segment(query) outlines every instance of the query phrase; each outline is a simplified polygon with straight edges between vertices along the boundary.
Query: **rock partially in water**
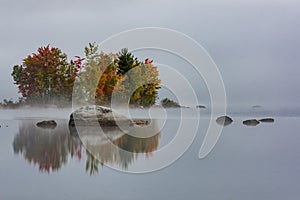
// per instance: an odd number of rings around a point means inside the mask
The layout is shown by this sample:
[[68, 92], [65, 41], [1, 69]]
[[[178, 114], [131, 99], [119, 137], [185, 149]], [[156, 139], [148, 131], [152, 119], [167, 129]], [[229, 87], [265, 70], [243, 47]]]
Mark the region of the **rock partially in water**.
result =
[[228, 116], [220, 116], [222, 117], [218, 117], [216, 120], [216, 121], [219, 125], [226, 126], [232, 123], [233, 122], [232, 118], [231, 118]]
[[50, 129], [54, 129], [57, 125], [57, 123], [53, 120], [49, 120], [47, 121], [42, 121], [37, 123], [36, 126], [40, 127], [41, 128]]
[[102, 106], [98, 106], [94, 105], [95, 106], [86, 106], [79, 109], [75, 111], [70, 115], [69, 126], [75, 126], [75, 122], [76, 122], [76, 126], [98, 126], [98, 125], [110, 127], [111, 126], [120, 126], [147, 125], [149, 122], [149, 120], [143, 119], [135, 120], [131, 120], [124, 116], [112, 111], [110, 108]]
[[260, 122], [269, 123], [273, 123], [275, 121], [274, 118], [264, 118], [259, 120]]
[[243, 124], [247, 126], [257, 126], [260, 122], [258, 120], [254, 119], [250, 119], [243, 121]]
[[205, 109], [206, 107], [207, 106], [201, 105], [196, 105], [196, 108]]

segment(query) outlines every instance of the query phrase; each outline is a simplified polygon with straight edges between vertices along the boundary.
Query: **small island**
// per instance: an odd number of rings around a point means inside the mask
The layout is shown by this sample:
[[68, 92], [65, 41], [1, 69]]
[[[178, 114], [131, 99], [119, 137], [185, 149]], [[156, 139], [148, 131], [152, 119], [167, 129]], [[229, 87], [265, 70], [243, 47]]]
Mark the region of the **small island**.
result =
[[181, 106], [176, 102], [167, 98], [164, 98], [161, 102], [162, 107], [167, 108], [180, 108]]
[[22, 106], [37, 106], [48, 107], [49, 105], [59, 107], [71, 107], [73, 101], [87, 105], [95, 105], [110, 106], [113, 94], [121, 103], [129, 103], [131, 107], [149, 107], [155, 104], [158, 97], [158, 91], [161, 81], [158, 77], [159, 76], [157, 67], [153, 65], [153, 60], [147, 58], [143, 61], [141, 61], [125, 48], [116, 53], [110, 52], [111, 53], [100, 52], [98, 46], [94, 43], [90, 43], [84, 48], [85, 57], [75, 56], [76, 57], [69, 61], [67, 55], [58, 48], [49, 46], [51, 45], [38, 48], [37, 52], [30, 55], [23, 59], [22, 63], [13, 67], [12, 75], [14, 82], [17, 86], [22, 97], [18, 103], [11, 100], [5, 100], [0, 104], [0, 108], [18, 108]]

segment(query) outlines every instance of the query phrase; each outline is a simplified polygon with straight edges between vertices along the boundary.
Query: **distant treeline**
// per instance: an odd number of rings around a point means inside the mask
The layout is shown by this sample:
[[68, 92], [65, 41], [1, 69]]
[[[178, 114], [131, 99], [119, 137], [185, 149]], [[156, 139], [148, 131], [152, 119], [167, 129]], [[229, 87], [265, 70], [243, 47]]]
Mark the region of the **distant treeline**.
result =
[[0, 103], [0, 110], [1, 108], [4, 109], [10, 109], [19, 108], [23, 106], [24, 104], [25, 106], [25, 103], [23, 99], [24, 98], [19, 98], [19, 101], [14, 101], [11, 99], [9, 100], [5, 99], [1, 102]]

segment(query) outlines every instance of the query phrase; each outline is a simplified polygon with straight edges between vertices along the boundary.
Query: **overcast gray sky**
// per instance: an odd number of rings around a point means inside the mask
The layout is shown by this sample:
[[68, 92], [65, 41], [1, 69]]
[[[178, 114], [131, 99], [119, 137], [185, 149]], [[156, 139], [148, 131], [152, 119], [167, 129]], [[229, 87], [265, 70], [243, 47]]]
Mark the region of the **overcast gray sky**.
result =
[[75, 0], [54, 0], [50, 1], [32, 0], [0, 0], [0, 72], [1, 76], [0, 83], [0, 100], [7, 98], [17, 99], [18, 93], [10, 75], [13, 65], [21, 63], [23, 58], [35, 51], [40, 46], [49, 44], [62, 49], [71, 58], [77, 55], [83, 55], [83, 49], [90, 41], [99, 43], [108, 37], [121, 31], [134, 28], [151, 26], [175, 29], [188, 35], [204, 46], [218, 66], [222, 74], [229, 102], [256, 104], [265, 104], [270, 101], [274, 105], [291, 105], [300, 103], [300, 11], [300, 2], [289, 0], [231, 0], [221, 1], [217, 0], [193, 1], [165, 0], [137, 0], [121, 1], [87, 0], [83, 1]]

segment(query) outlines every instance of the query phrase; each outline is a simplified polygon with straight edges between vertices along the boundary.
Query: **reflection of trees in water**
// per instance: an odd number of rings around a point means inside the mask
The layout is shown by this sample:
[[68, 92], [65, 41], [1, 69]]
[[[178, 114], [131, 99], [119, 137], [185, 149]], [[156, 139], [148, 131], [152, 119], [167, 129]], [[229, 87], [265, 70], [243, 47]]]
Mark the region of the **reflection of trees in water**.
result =
[[61, 168], [62, 165], [67, 163], [68, 156], [70, 155], [71, 157], [75, 156], [79, 159], [81, 159], [81, 146], [73, 142], [66, 126], [61, 125], [57, 126], [54, 130], [49, 130], [39, 128], [35, 126], [35, 122], [31, 121], [26, 121], [21, 124], [19, 128], [19, 133], [15, 136], [13, 144], [14, 154], [23, 154], [24, 158], [31, 163], [32, 162], [38, 166], [40, 171], [50, 172], [51, 171], [55, 171]]
[[[85, 169], [87, 173], [88, 171], [90, 175], [97, 173], [98, 173], [99, 160], [92, 155], [93, 154], [88, 153], [88, 151], [86, 151], [87, 153], [86, 167]], [[103, 166], [103, 163], [100, 164]]]
[[[81, 160], [83, 148], [82, 149], [82, 144], [78, 137], [74, 136], [71, 136], [68, 127], [67, 122], [63, 121], [58, 122], [58, 126], [52, 130], [39, 128], [35, 126], [36, 121], [32, 121], [23, 121], [19, 127], [19, 132], [15, 137], [13, 143], [13, 149], [15, 154], [22, 154], [25, 160], [38, 166], [40, 171], [43, 172], [58, 171], [65, 163], [66, 165], [69, 157], [73, 158], [75, 157]], [[101, 143], [94, 143], [92, 144], [84, 143], [88, 150], [85, 151], [87, 156], [86, 161], [86, 170], [91, 175], [98, 172], [98, 166], [107, 163], [120, 166], [125, 169], [134, 161], [137, 156], [137, 153], [143, 153], [147, 156], [157, 149], [160, 135], [159, 133], [149, 138], [139, 138], [131, 136], [125, 134], [118, 138], [109, 142]], [[115, 129], [113, 130], [119, 133], [119, 129]]]
[[117, 145], [122, 149], [119, 149], [121, 163], [123, 168], [126, 169], [128, 168], [129, 164], [133, 162], [134, 156], [138, 153], [145, 153], [147, 157], [154, 151], [157, 149], [160, 134], [157, 134], [153, 136], [148, 138], [138, 138], [128, 135], [126, 135], [117, 141]]
[[[132, 164], [137, 156], [137, 153], [144, 153], [148, 157], [152, 154], [150, 153], [154, 151], [158, 148], [160, 133], [158, 133], [153, 136], [146, 138], [141, 138], [135, 137], [125, 134], [121, 137], [115, 140], [104, 143], [98, 144], [100, 145], [94, 144], [90, 144], [89, 142], [85, 142], [85, 146], [89, 152], [88, 160], [89, 158], [91, 164], [88, 166], [93, 166], [93, 162], [99, 162], [103, 165], [107, 163], [114, 165], [118, 165], [122, 167], [125, 171], [131, 163]], [[120, 131], [117, 127], [114, 131]], [[105, 132], [107, 136], [109, 133]], [[110, 134], [113, 132], [110, 130]], [[139, 135], [136, 132], [135, 135]], [[140, 133], [143, 134], [145, 133]]]

